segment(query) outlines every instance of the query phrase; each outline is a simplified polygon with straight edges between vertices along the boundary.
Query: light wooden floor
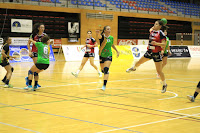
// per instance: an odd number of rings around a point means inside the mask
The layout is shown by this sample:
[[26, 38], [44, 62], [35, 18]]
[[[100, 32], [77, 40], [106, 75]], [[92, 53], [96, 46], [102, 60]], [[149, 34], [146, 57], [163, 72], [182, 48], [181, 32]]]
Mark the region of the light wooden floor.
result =
[[[106, 132], [121, 133], [135, 132], [139, 133], [195, 133], [200, 132], [200, 95], [193, 104], [185, 96], [193, 94], [200, 77], [200, 58], [195, 59], [169, 59], [164, 71], [168, 85], [167, 93], [161, 94], [161, 87], [160, 80], [156, 78], [156, 73], [154, 63], [150, 61], [142, 65], [136, 72], [128, 74], [124, 71], [132, 65], [132, 60], [128, 60], [114, 59], [110, 69], [110, 77], [107, 85], [107, 89], [104, 93], [98, 89], [102, 86], [102, 80], [88, 62], [80, 74], [78, 78], [72, 76], [70, 71], [76, 71], [81, 62], [66, 62], [62, 61], [52, 62], [48, 70], [40, 73], [40, 79], [39, 83], [42, 87], [35, 92], [28, 92], [21, 89], [25, 86], [25, 78], [32, 63], [16, 63], [11, 65], [15, 68], [11, 81], [14, 88], [0, 88], [0, 133], [27, 133], [31, 132], [42, 133], [102, 133]], [[5, 71], [2, 67], [0, 73], [3, 79]], [[98, 62], [95, 63], [99, 66]]]

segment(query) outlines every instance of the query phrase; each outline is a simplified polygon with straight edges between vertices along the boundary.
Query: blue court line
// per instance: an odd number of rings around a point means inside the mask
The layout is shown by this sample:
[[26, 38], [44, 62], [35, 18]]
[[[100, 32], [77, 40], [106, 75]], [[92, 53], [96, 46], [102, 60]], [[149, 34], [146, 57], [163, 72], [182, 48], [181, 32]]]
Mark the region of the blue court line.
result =
[[29, 129], [17, 126], [11, 124], [0, 122], [0, 124], [1, 124], [9, 126], [14, 127], [28, 131], [30, 131], [36, 133], [40, 133], [40, 132]]
[[[89, 123], [98, 125], [112, 128], [123, 130], [131, 132], [142, 133], [142, 132], [131, 130], [123, 128], [121, 128], [117, 127], [104, 124], [93, 122], [85, 120], [83, 120], [75, 118], [65, 116], [59, 115], [54, 114], [40, 111], [29, 109], [21, 107], [18, 107], [6, 104], [0, 103], [2, 105], [8, 106], [21, 109], [26, 110], [27, 110], [40, 113], [54, 116], [65, 118], [78, 121]], [[39, 133], [38, 131], [37, 133]]]

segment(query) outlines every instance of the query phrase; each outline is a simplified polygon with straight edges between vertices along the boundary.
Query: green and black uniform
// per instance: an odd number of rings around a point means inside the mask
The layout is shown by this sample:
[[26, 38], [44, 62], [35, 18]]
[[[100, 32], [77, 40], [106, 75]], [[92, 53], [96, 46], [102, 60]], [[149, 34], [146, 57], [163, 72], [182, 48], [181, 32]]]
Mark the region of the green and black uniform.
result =
[[[3, 67], [7, 66], [8, 64], [9, 66], [9, 59], [4, 57], [3, 56], [0, 52], [0, 65]], [[9, 57], [9, 52], [10, 54], [9, 50], [9, 46], [6, 42], [6, 44], [2, 46], [1, 51], [4, 50], [6, 55]]]
[[50, 49], [48, 45], [41, 42], [36, 42], [35, 45], [37, 47], [38, 51], [38, 58], [36, 64], [35, 64], [38, 69], [42, 70], [46, 70], [49, 66], [49, 55]]
[[105, 38], [106, 40], [106, 44], [102, 51], [100, 57], [100, 61], [101, 59], [100, 63], [104, 63], [106, 61], [112, 61], [112, 52], [111, 48], [113, 44], [114, 40], [113, 36], [110, 36], [110, 35], [107, 37], [106, 38], [103, 34], [101, 39], [99, 39], [100, 41], [100, 47], [103, 42]]
[[167, 51], [169, 44], [169, 39], [170, 38], [166, 37], [166, 42], [167, 42], [164, 52], [163, 57], [167, 57], [168, 55], [168, 51]]

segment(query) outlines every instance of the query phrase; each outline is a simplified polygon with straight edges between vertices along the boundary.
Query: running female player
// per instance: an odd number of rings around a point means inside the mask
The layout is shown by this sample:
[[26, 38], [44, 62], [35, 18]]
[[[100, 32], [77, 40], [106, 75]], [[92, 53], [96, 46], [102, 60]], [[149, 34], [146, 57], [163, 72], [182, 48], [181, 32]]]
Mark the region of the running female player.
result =
[[72, 72], [72, 76], [73, 75], [76, 77], [78, 77], [79, 72], [82, 70], [85, 64], [88, 60], [89, 59], [90, 59], [90, 63], [97, 71], [99, 75], [99, 77], [102, 77], [102, 73], [99, 71], [97, 67], [94, 63], [94, 58], [95, 54], [94, 51], [94, 47], [96, 47], [99, 45], [95, 42], [97, 41], [93, 38], [92, 37], [92, 31], [88, 31], [87, 33], [87, 37], [88, 37], [86, 40], [86, 45], [85, 45], [80, 49], [84, 49], [82, 48], [86, 47], [86, 51], [84, 56], [82, 60], [82, 62], [78, 70], [76, 71], [78, 72]]
[[42, 36], [41, 42], [37, 42], [32, 39], [29, 39], [29, 43], [28, 41], [29, 45], [31, 42], [35, 45], [38, 50], [37, 56], [37, 60], [36, 62], [31, 68], [28, 72], [28, 86], [23, 89], [27, 89], [26, 90], [30, 89], [34, 91], [38, 88], [37, 83], [39, 81], [35, 81], [35, 84], [33, 88], [32, 87], [32, 83], [33, 75], [35, 72], [38, 73], [42, 72], [42, 71], [47, 69], [49, 66], [49, 57], [50, 49], [49, 47], [50, 43], [50, 39], [46, 34], [43, 38]]
[[192, 102], [196, 101], [195, 100], [195, 99], [199, 93], [200, 91], [200, 80], [199, 82], [193, 96], [188, 95], [187, 98]]
[[163, 87], [161, 92], [164, 93], [166, 92], [167, 86], [164, 74], [162, 71], [162, 57], [161, 52], [162, 48], [160, 47], [165, 47], [166, 45], [166, 39], [165, 35], [162, 31], [161, 29], [163, 28], [163, 22], [159, 20], [157, 21], [156, 21], [153, 27], [149, 30], [150, 32], [149, 40], [149, 44], [147, 48], [147, 52], [145, 53], [143, 57], [141, 57], [139, 61], [132, 67], [126, 70], [126, 72], [128, 72], [135, 71], [139, 66], [145, 62], [151, 60], [149, 59], [153, 59], [156, 67], [157, 73], [159, 74], [163, 84]]
[[11, 56], [9, 56], [10, 50], [9, 51], [9, 46], [12, 42], [10, 37], [6, 37], [5, 36], [3, 45], [1, 49], [0, 60], [0, 65], [5, 68], [5, 69], [7, 72], [5, 76], [2, 81], [4, 84], [5, 82], [5, 86], [3, 87], [8, 88], [14, 87], [10, 84], [9, 83], [9, 82], [11, 78], [12, 74], [14, 70], [14, 68], [10, 65], [9, 60], [13, 60], [13, 57]]
[[119, 53], [117, 49], [114, 44], [113, 45], [114, 40], [113, 36], [110, 35], [111, 31], [111, 30], [110, 26], [105, 26], [101, 34], [100, 35], [100, 31], [98, 29], [96, 32], [100, 42], [100, 47], [99, 51], [100, 59], [100, 63], [101, 69], [104, 74], [104, 79], [103, 88], [102, 86], [101, 90], [105, 91], [107, 82], [109, 75], [109, 68], [112, 62], [112, 53], [111, 46], [117, 53], [117, 58], [119, 55]]
[[[30, 38], [31, 39], [32, 39], [37, 42], [41, 42], [42, 37], [43, 37], [48, 34], [44, 33], [45, 26], [43, 26], [45, 25], [41, 23], [37, 23], [33, 26], [33, 30], [31, 35]], [[34, 43], [32, 46], [32, 50], [31, 50], [29, 42], [27, 45], [29, 52], [29, 56], [33, 59], [34, 65], [37, 61], [38, 56], [37, 54], [38, 50], [36, 46], [35, 45]], [[40, 87], [41, 87], [38, 83], [39, 76], [37, 72], [35, 72], [34, 75], [35, 82], [37, 82], [37, 86]], [[25, 78], [26, 82], [27, 87], [28, 85], [28, 77]]]

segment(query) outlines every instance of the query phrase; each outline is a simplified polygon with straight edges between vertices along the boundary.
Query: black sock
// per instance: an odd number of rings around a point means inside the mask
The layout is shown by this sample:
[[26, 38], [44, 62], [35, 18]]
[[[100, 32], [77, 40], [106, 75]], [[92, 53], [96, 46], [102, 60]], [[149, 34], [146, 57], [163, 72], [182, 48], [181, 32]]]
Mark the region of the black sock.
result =
[[104, 80], [104, 86], [106, 86], [107, 82], [107, 80]]
[[29, 85], [33, 84], [32, 83], [32, 80], [29, 80]]
[[7, 85], [9, 84], [9, 80], [7, 79], [5, 82], [6, 86]]
[[35, 81], [35, 85], [33, 86], [37, 86], [38, 85], [38, 81]]
[[194, 96], [195, 99], [199, 93], [195, 91]]
[[1, 80], [5, 83], [6, 79], [6, 76]]

